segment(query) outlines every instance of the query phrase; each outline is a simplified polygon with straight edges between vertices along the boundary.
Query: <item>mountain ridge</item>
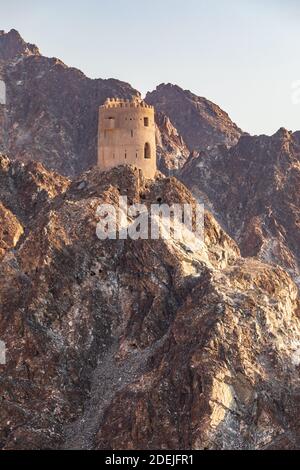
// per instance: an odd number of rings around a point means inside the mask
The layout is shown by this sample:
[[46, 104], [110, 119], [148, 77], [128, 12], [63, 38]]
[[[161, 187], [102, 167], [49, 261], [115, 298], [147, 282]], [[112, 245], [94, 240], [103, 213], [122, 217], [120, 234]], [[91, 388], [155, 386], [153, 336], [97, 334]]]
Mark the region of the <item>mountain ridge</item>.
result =
[[257, 136], [242, 136], [237, 144], [229, 149], [223, 145], [190, 158], [182, 169], [180, 175], [182, 180], [213, 212], [224, 228], [239, 244], [243, 256], [256, 256], [265, 261], [279, 264], [290, 273], [299, 285], [299, 268], [300, 264], [299, 241], [299, 228], [298, 223], [300, 219], [299, 207], [300, 167], [300, 143], [299, 132], [293, 133], [281, 127], [277, 132], [270, 136], [265, 135]]
[[[178, 180], [158, 174], [155, 180], [145, 180], [136, 168], [124, 165], [103, 173], [96, 167], [82, 174], [70, 184], [54, 174], [39, 178], [48, 196], [34, 204], [37, 186], [32, 184], [31, 167], [4, 159], [0, 199], [7, 198], [7, 188], [15, 187], [21, 202], [24, 192], [32, 203], [23, 222], [26, 230], [13, 250], [9, 249], [0, 263], [0, 339], [5, 342], [10, 357], [6, 366], [1, 365], [0, 445], [2, 449], [186, 449], [262, 449], [299, 447], [299, 387], [296, 376], [299, 361], [297, 346], [300, 342], [299, 300], [296, 286], [285, 271], [252, 258], [241, 258], [237, 244], [224, 232], [211, 214], [205, 211], [205, 246], [193, 251], [177, 240], [99, 240], [96, 235], [96, 209], [100, 203], [118, 204], [119, 194], [128, 196], [128, 203], [156, 204], [158, 196], [165, 204], [196, 204], [194, 197]], [[25, 183], [12, 185], [11, 178], [20, 178]], [[37, 173], [44, 175], [46, 170], [40, 166]], [[10, 209], [12, 214], [20, 209], [18, 205]]]
[[[35, 449], [213, 450], [236, 449], [296, 449], [300, 447], [299, 415], [300, 319], [299, 279], [300, 175], [300, 131], [292, 133], [281, 127], [273, 136], [252, 136], [244, 134], [217, 105], [175, 85], [159, 85], [158, 95], [149, 96], [159, 104], [156, 117], [159, 166], [166, 174], [174, 172], [178, 178], [167, 177], [158, 171], [154, 180], [146, 180], [136, 167], [124, 165], [105, 172], [95, 165], [98, 105], [112, 94], [126, 98], [139, 93], [128, 84], [115, 80], [90, 80], [79, 70], [70, 68], [57, 59], [43, 57], [13, 32], [5, 46], [5, 60], [0, 62], [0, 76], [6, 82], [8, 94], [7, 107], [0, 107], [0, 123], [7, 133], [0, 143], [15, 159], [0, 154], [0, 335], [7, 348], [7, 364], [0, 364], [0, 448], [4, 450]], [[194, 208], [199, 201], [205, 203], [203, 246], [193, 249], [183, 241], [175, 238], [152, 240], [99, 240], [96, 234], [98, 205], [104, 203], [117, 207], [121, 195], [126, 196], [129, 205], [188, 204]], [[198, 123], [190, 135], [185, 126], [186, 116]], [[164, 103], [171, 107], [168, 115]]]
[[9, 60], [13, 59], [18, 56], [41, 55], [40, 52], [36, 45], [25, 42], [17, 30], [11, 29], [7, 34], [4, 30], [0, 30], [0, 61]]
[[[4, 132], [0, 133], [0, 151], [23, 161], [34, 160], [41, 161], [49, 168], [53, 169], [66, 176], [73, 177], [97, 163], [97, 139], [98, 107], [109, 97], [131, 98], [141, 94], [128, 83], [113, 79], [91, 79], [78, 69], [65, 65], [60, 59], [43, 57], [37, 47], [26, 43], [15, 29], [7, 33], [2, 32], [0, 39], [0, 78], [5, 81], [7, 94], [7, 109], [0, 112], [0, 123]], [[209, 113], [195, 114], [195, 123], [190, 121], [191, 127], [195, 127], [194, 134], [197, 135], [197, 129], [209, 127], [210, 131], [203, 136], [198, 146], [191, 145], [188, 134], [185, 138], [185, 129], [180, 130], [174, 117], [158, 107], [156, 116], [158, 149], [158, 168], [168, 174], [179, 170], [186, 160], [189, 152], [196, 147], [206, 147], [212, 143], [230, 142], [224, 134], [239, 135], [239, 130], [230, 120], [227, 114], [216, 105], [203, 98], [199, 99], [208, 107]], [[161, 118], [160, 112], [167, 116], [168, 122]], [[173, 85], [174, 89], [181, 90], [179, 86]], [[151, 99], [151, 94], [147, 93], [147, 99]], [[185, 106], [181, 111], [184, 115]]]
[[204, 150], [208, 147], [223, 143], [229, 146], [237, 142], [238, 138], [243, 134], [242, 130], [238, 128], [236, 124], [231, 121], [227, 113], [214, 103], [202, 97], [200, 97], [188, 90], [184, 90], [177, 85], [161, 83], [154, 91], [148, 92], [145, 99], [159, 111], [163, 112], [168, 115], [189, 146], [190, 151], [198, 150], [196, 151]]

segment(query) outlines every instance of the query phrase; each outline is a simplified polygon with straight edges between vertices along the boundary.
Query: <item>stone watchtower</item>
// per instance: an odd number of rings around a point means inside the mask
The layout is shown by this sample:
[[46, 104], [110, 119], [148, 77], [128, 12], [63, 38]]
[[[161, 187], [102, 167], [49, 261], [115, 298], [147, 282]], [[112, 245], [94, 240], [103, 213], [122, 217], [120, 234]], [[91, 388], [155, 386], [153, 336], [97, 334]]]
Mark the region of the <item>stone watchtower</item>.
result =
[[156, 150], [155, 131], [154, 108], [138, 98], [127, 100], [110, 98], [99, 108], [98, 153], [98, 164], [101, 169], [106, 170], [119, 165], [130, 164], [135, 166], [141, 169], [145, 177], [150, 178], [154, 177], [156, 170]]

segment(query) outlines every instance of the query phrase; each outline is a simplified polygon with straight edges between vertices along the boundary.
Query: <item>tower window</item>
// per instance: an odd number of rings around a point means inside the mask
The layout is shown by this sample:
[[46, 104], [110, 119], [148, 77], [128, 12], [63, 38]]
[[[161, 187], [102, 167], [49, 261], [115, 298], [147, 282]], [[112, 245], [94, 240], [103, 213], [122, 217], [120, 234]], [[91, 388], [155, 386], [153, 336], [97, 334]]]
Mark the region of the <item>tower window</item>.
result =
[[127, 153], [125, 151], [125, 159], [127, 159]]
[[131, 130], [131, 137], [133, 137], [133, 130]]
[[144, 117], [144, 125], [145, 127], [149, 127], [149, 118], [148, 117]]
[[115, 127], [115, 118], [113, 117], [109, 117], [105, 119], [105, 127], [108, 129], [114, 129]]
[[145, 143], [144, 150], [144, 158], [146, 159], [150, 159], [151, 157], [151, 148], [149, 143], [147, 143], [149, 142]]

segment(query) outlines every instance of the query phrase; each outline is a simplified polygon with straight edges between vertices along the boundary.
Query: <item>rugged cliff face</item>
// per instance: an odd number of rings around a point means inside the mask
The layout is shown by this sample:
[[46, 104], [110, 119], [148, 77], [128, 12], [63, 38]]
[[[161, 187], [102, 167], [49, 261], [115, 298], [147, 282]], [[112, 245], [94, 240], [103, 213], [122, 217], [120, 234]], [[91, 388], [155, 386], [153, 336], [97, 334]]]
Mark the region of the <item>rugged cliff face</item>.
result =
[[[159, 175], [155, 181], [144, 180], [136, 168], [120, 167], [103, 174], [95, 167], [71, 183], [39, 167], [33, 179], [31, 168], [4, 159], [0, 192], [0, 200], [16, 219], [23, 221], [24, 233], [11, 251], [7, 250], [0, 265], [0, 337], [7, 345], [7, 364], [0, 366], [0, 442], [3, 449], [45, 448], [170, 449], [299, 447], [299, 384], [300, 342], [299, 309], [296, 285], [281, 268], [267, 265], [253, 259], [242, 259], [236, 244], [220, 227], [210, 213], [205, 213], [205, 246], [196, 252], [177, 240], [118, 240], [100, 241], [96, 236], [96, 208], [101, 201], [116, 205], [120, 194], [127, 195], [129, 203], [195, 203], [192, 194], [175, 179]], [[9, 205], [9, 187], [14, 195], [39, 201], [23, 208], [18, 203]], [[41, 187], [45, 200], [39, 199]]]
[[47, 206], [48, 202], [66, 190], [71, 181], [55, 172], [48, 171], [40, 162], [29, 162], [25, 163], [17, 161], [11, 161], [6, 157], [0, 154], [0, 199], [4, 206], [8, 209], [21, 221], [22, 225], [30, 227], [31, 222], [34, 222], [37, 215], [43, 208]]
[[20, 237], [23, 233], [23, 227], [15, 216], [0, 202], [0, 261], [7, 251], [12, 248], [16, 245]]
[[33, 44], [26, 43], [20, 35], [16, 30], [12, 29], [10, 32], [6, 33], [2, 30], [0, 32], [0, 61], [7, 61], [15, 58], [15, 57], [35, 55], [40, 55], [39, 49]]
[[197, 96], [189, 91], [181, 89], [179, 86], [170, 84], [161, 84], [154, 91], [150, 92], [146, 96], [146, 101], [154, 106], [156, 110], [165, 113], [170, 119], [187, 144], [190, 150], [204, 150], [208, 147], [220, 144], [232, 145], [237, 142], [238, 138], [242, 135], [242, 131], [231, 121], [228, 115], [217, 105], [202, 97]]
[[157, 126], [156, 131], [157, 153], [157, 163], [159, 170], [168, 176], [173, 173], [177, 173], [180, 168], [184, 165], [190, 154], [190, 152], [182, 137], [166, 115], [160, 112], [156, 112], [156, 122]]
[[205, 201], [221, 222], [230, 235], [238, 242], [243, 256], [256, 256], [265, 261], [278, 263], [293, 275], [294, 279], [299, 283], [300, 240], [299, 233], [300, 201], [299, 197], [300, 177], [300, 142], [299, 133], [293, 133], [281, 128], [277, 133], [270, 137], [266, 136], [245, 136], [241, 138], [238, 144], [230, 149], [220, 147], [191, 158], [182, 170], [181, 178], [193, 191], [196, 196]]
[[[0, 31], [0, 77], [7, 85], [7, 105], [0, 107], [0, 147], [11, 153], [14, 162], [0, 154], [0, 340], [5, 342], [7, 363], [0, 366], [0, 448], [5, 449], [248, 449], [299, 448], [300, 387], [298, 378], [300, 365], [299, 270], [299, 236], [300, 134], [281, 129], [273, 136], [247, 137], [218, 106], [174, 85], [161, 85], [146, 97], [157, 109], [158, 167], [166, 174], [178, 173], [191, 192], [176, 179], [158, 174], [154, 181], [145, 180], [134, 167], [119, 167], [105, 173], [94, 167], [71, 180], [43, 167], [40, 161], [66, 175], [76, 175], [96, 163], [97, 108], [109, 96], [129, 98], [139, 93], [128, 84], [115, 80], [92, 80], [58, 60], [43, 57], [35, 46], [26, 43], [16, 31], [7, 33]], [[117, 240], [101, 241], [96, 237], [97, 207], [102, 201], [116, 206], [120, 195], [127, 195], [129, 203], [187, 203], [195, 205], [197, 198], [206, 203], [204, 246], [196, 250], [179, 240]]]

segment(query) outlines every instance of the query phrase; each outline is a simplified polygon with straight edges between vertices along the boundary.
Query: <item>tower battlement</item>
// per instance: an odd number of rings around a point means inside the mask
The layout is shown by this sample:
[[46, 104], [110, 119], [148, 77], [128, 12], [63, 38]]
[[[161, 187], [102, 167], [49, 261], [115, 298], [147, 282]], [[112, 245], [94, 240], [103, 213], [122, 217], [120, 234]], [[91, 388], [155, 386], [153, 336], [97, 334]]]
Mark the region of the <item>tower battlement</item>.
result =
[[151, 178], [155, 177], [156, 167], [156, 148], [155, 131], [154, 108], [146, 103], [138, 96], [129, 100], [117, 98], [108, 98], [105, 102], [99, 109], [98, 150], [98, 164], [101, 169], [106, 170], [119, 165], [131, 164], [141, 169], [146, 177]]
[[136, 97], [136, 98], [129, 99], [115, 98], [107, 98], [105, 102], [101, 107], [102, 108], [108, 109], [115, 108], [141, 108], [154, 109], [152, 105], [149, 105], [144, 101], [140, 98]]

